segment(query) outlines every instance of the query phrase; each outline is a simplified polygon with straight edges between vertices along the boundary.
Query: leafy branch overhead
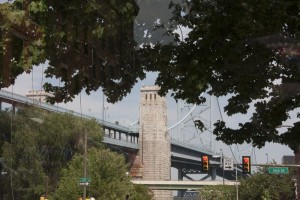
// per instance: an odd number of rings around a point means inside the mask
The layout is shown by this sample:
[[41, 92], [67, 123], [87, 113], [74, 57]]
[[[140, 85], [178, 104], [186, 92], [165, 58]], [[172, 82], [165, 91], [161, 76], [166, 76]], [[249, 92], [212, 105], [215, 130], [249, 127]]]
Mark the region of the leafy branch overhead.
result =
[[143, 69], [139, 68], [134, 49], [136, 45], [133, 36], [133, 25], [134, 19], [138, 12], [138, 8], [134, 0], [122, 1], [54, 1], [37, 0], [33, 1], [23, 0], [19, 0], [12, 3], [4, 3], [0, 4], [0, 9], [2, 40], [8, 41], [0, 46], [4, 49], [7, 45], [9, 48], [0, 55], [3, 60], [1, 63], [3, 69], [0, 73], [0, 77], [2, 82], [2, 87], [6, 87], [13, 83], [17, 76], [25, 71], [30, 71], [33, 65], [45, 63], [48, 59], [49, 65], [45, 71], [46, 77], [55, 77], [62, 82], [58, 85], [54, 85], [50, 82], [45, 84], [44, 87], [47, 91], [54, 93], [54, 98], [49, 99], [51, 103], [65, 101], [71, 101], [81, 90], [85, 90], [88, 94], [102, 87], [109, 101], [114, 102], [119, 100], [131, 90], [132, 86], [136, 83], [138, 78], [144, 78]]
[[[278, 1], [269, 0], [261, 2], [255, 1], [222, 1], [218, 0], [206, 1], [193, 0], [179, 3], [170, 2], [170, 8], [173, 12], [173, 17], [168, 21], [166, 34], [173, 38], [173, 42], [169, 44], [163, 44], [158, 42], [154, 45], [145, 45], [141, 51], [142, 63], [148, 71], [155, 71], [159, 73], [156, 83], [162, 88], [161, 94], [166, 94], [169, 90], [176, 99], [183, 99], [190, 103], [199, 104], [206, 100], [201, 98], [201, 93], [206, 92], [217, 97], [230, 95], [227, 105], [223, 108], [228, 115], [252, 113], [252, 109], [250, 105], [254, 105], [255, 110], [249, 122], [241, 123], [239, 129], [233, 129], [227, 126], [225, 122], [220, 121], [215, 124], [214, 134], [221, 140], [228, 144], [235, 143], [251, 142], [256, 146], [261, 147], [267, 142], [277, 142], [289, 145], [294, 151], [300, 142], [300, 137], [296, 137], [297, 131], [295, 127], [280, 135], [278, 127], [282, 126], [291, 116], [291, 112], [295, 112], [299, 106], [300, 96], [299, 84], [300, 76], [300, 49], [299, 45], [300, 27], [300, 2], [296, 0], [286, 1], [282, 0]], [[187, 37], [181, 38], [178, 30], [188, 30]]]
[[[43, 0], [27, 1], [20, 1], [0, 4], [2, 53], [0, 57], [5, 62], [0, 62], [1, 68], [0, 75], [2, 87], [6, 87], [13, 83], [16, 77], [24, 71], [30, 70], [32, 65], [50, 61], [45, 73], [47, 77], [55, 77], [61, 81], [61, 85], [43, 84], [46, 90], [54, 93], [54, 98], [49, 99], [51, 103], [71, 100], [84, 89], [88, 94], [102, 87], [110, 102], [116, 102], [129, 92], [138, 79], [143, 79], [146, 72], [159, 72], [156, 82], [160, 87], [162, 96], [171, 90], [174, 98], [198, 104], [206, 101], [200, 94], [206, 92], [217, 97], [230, 96], [224, 111], [230, 116], [237, 114], [253, 114], [247, 123], [240, 123], [237, 129], [230, 128], [225, 122], [220, 121], [215, 124], [214, 135], [228, 144], [235, 143], [251, 142], [256, 146], [261, 147], [267, 142], [275, 142], [289, 145], [294, 151], [300, 143], [300, 137], [297, 137], [298, 127], [298, 116], [294, 125], [284, 133], [278, 132], [278, 127], [284, 125], [299, 108], [300, 52], [299, 42], [300, 30], [300, 2], [296, 0], [232, 1], [210, 0], [170, 1], [168, 9], [167, 1], [140, 1], [138, 6], [134, 0], [122, 1], [102, 1], [98, 0], [80, 1], [47, 1]], [[34, 30], [26, 43], [14, 34], [17, 29]], [[159, 13], [154, 17], [152, 11]], [[135, 41], [139, 41], [139, 47]]]

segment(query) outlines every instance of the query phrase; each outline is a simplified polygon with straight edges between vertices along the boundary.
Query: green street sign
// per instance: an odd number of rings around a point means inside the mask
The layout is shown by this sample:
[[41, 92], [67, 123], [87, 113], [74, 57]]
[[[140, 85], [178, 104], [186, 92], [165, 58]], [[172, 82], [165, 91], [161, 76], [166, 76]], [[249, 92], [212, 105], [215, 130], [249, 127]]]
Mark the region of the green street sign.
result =
[[91, 182], [91, 178], [79, 178], [79, 183], [87, 183]]
[[288, 167], [269, 167], [268, 169], [268, 173], [271, 174], [288, 174], [289, 172]]

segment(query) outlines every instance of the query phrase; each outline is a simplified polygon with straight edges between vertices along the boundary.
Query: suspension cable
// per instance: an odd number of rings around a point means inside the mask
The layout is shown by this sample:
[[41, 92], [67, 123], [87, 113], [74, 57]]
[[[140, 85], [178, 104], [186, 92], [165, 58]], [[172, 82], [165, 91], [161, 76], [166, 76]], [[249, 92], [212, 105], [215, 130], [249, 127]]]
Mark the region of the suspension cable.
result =
[[[222, 122], [223, 120], [224, 122], [223, 117], [220, 107], [219, 99], [220, 98], [216, 97], [218, 106], [218, 108]], [[229, 146], [230, 150], [235, 161], [237, 164], [237, 160], [234, 154], [231, 146]]]

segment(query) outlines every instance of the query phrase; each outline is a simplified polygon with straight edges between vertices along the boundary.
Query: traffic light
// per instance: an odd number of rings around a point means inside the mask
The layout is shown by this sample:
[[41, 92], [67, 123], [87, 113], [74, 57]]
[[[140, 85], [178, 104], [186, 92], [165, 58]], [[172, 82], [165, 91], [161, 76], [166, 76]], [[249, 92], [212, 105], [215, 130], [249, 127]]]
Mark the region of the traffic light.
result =
[[209, 169], [209, 157], [207, 156], [202, 156], [202, 171], [208, 171]]
[[251, 173], [251, 157], [249, 156], [242, 156], [242, 163], [243, 161], [242, 165], [243, 169], [243, 173]]

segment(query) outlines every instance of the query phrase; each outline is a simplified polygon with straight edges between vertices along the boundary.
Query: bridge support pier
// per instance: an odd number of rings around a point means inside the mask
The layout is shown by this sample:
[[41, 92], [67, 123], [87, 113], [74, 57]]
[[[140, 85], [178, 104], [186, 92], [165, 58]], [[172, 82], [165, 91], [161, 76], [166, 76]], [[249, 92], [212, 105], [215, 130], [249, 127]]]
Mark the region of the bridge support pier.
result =
[[216, 180], [216, 176], [217, 172], [216, 174], [217, 168], [216, 169], [215, 167], [211, 169], [211, 180]]
[[[159, 87], [155, 86], [145, 86], [141, 88], [140, 107], [140, 115], [139, 142], [140, 148], [137, 156], [134, 165], [131, 170], [131, 175], [133, 175], [133, 178], [142, 178], [143, 180], [160, 181], [165, 181], [171, 179], [171, 148], [169, 135], [167, 129], [167, 116], [166, 99], [158, 95]], [[154, 200], [172, 200], [172, 191], [164, 190], [152, 190]], [[131, 140], [133, 139], [131, 135]]]
[[[184, 168], [181, 167], [179, 167], [177, 168], [178, 172], [178, 180], [181, 180], [182, 181], [184, 176], [184, 172], [181, 170]], [[184, 192], [185, 194], [186, 190], [178, 190], [178, 192], [177, 196], [180, 197], [184, 197]]]
[[183, 180], [184, 175], [182, 174], [184, 174], [182, 170], [184, 168], [181, 167], [179, 167], [177, 168], [178, 172], [178, 180]]

